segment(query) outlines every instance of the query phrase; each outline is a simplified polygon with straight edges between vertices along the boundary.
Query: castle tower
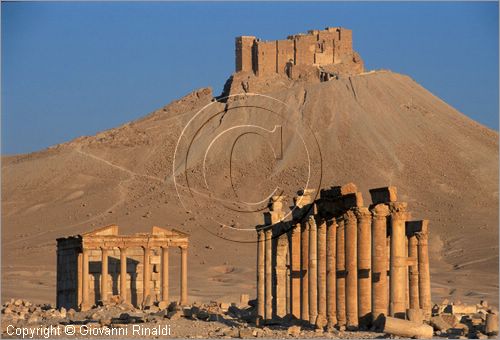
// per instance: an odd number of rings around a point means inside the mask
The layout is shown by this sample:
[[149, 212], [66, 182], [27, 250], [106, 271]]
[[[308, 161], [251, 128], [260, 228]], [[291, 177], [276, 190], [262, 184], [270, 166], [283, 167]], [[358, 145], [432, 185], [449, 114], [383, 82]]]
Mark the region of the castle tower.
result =
[[240, 36], [235, 39], [235, 44], [236, 66], [236, 72], [241, 72], [239, 71], [248, 72], [253, 71], [253, 46], [256, 39], [254, 36]]

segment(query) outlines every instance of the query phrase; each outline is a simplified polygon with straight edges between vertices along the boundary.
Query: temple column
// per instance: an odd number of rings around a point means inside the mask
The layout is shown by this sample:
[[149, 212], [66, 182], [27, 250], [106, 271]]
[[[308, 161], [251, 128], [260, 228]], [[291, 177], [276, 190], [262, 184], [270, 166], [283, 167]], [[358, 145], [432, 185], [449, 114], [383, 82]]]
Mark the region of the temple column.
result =
[[357, 275], [357, 220], [355, 214], [351, 209], [344, 214], [345, 218], [345, 250], [346, 286], [346, 326], [350, 329], [356, 329], [358, 326], [358, 298]]
[[309, 255], [309, 228], [307, 227], [307, 223], [301, 223], [301, 287], [301, 319], [305, 321], [309, 321], [309, 283], [308, 279]]
[[419, 282], [419, 298], [420, 308], [423, 309], [425, 317], [428, 319], [431, 315], [431, 311], [432, 307], [431, 302], [430, 269], [429, 266], [428, 241], [429, 230], [428, 227], [428, 220], [423, 220], [421, 232], [417, 233], [418, 245], [417, 244], [418, 252], [418, 260]]
[[265, 234], [263, 230], [258, 230], [257, 259], [257, 316], [264, 319], [265, 313], [265, 254]]
[[143, 302], [145, 302], [147, 298], [150, 294], [150, 283], [151, 279], [150, 262], [150, 251], [149, 247], [145, 246], [143, 248], [143, 254], [144, 252], [143, 259]]
[[272, 230], [268, 228], [265, 232], [265, 320], [271, 320], [272, 318], [272, 258]]
[[325, 318], [326, 318], [326, 312], [327, 308], [326, 303], [326, 292], [327, 288], [326, 283], [326, 248], [327, 244], [326, 239], [326, 221], [323, 220], [318, 227], [317, 233], [317, 241], [318, 249], [317, 254], [318, 276], [318, 314]]
[[181, 291], [180, 301], [180, 305], [187, 305], [188, 301], [187, 282], [187, 245], [184, 245], [180, 247], [181, 253], [181, 286], [180, 293]]
[[77, 306], [81, 306], [82, 298], [82, 290], [83, 286], [82, 282], [83, 278], [83, 255], [80, 251], [80, 253], [78, 253], [77, 262], [77, 287], [78, 285], [77, 294]]
[[336, 232], [337, 224], [334, 218], [327, 223], [326, 250], [326, 268], [327, 310], [327, 314], [328, 328], [333, 328], [337, 322], [336, 311], [336, 250]]
[[162, 274], [161, 284], [162, 288], [161, 290], [162, 296], [162, 301], [166, 302], [167, 304], [169, 301], [169, 250], [168, 246], [163, 246], [162, 248], [161, 246], [162, 254], [161, 262], [162, 268], [161, 272]]
[[108, 266], [108, 250], [104, 248], [101, 248], [102, 255], [102, 259], [101, 261], [102, 265], [101, 278], [101, 301], [105, 302], [106, 300], [107, 302], [108, 294], [108, 271], [109, 273]]
[[125, 247], [121, 247], [123, 248], [120, 248], [120, 292], [121, 300], [124, 302], [128, 301], [127, 300], [127, 257], [126, 253], [127, 249]]
[[339, 218], [337, 221], [336, 246], [337, 253], [336, 260], [336, 299], [337, 321], [339, 328], [344, 328], [346, 324], [346, 312], [345, 287], [346, 283], [345, 260], [345, 228], [344, 223], [345, 223], [343, 218]]
[[90, 307], [89, 292], [89, 256], [88, 251], [87, 249], [83, 249], [82, 254], [82, 297], [81, 310], [84, 311], [89, 309]]
[[393, 204], [393, 210], [391, 213], [391, 236], [390, 281], [390, 315], [399, 318], [405, 318], [406, 312], [406, 280], [407, 262], [405, 242], [406, 236], [406, 230], [405, 226], [407, 218], [406, 208], [406, 204]]
[[317, 278], [318, 280], [317, 263], [317, 228], [314, 216], [310, 215], [308, 220], [309, 232], [309, 273], [308, 277], [309, 283], [309, 321], [311, 324], [315, 324], [318, 311], [318, 298], [317, 293], [318, 289], [318, 285]]
[[380, 314], [388, 315], [388, 308], [389, 304], [388, 295], [387, 260], [387, 217], [389, 213], [389, 209], [387, 205], [383, 204], [377, 204], [372, 210], [373, 217], [372, 218], [372, 316], [375, 321]]
[[291, 232], [291, 266], [290, 277], [291, 281], [290, 285], [291, 291], [291, 313], [295, 318], [300, 319], [300, 312], [301, 294], [300, 296], [301, 280], [301, 230], [300, 223], [294, 226]]
[[363, 207], [356, 210], [357, 222], [357, 254], [358, 276], [358, 311], [360, 326], [367, 327], [371, 322], [372, 303], [371, 298], [371, 280], [371, 213], [367, 208]]
[[409, 267], [409, 309], [420, 309], [419, 296], [419, 285], [418, 258], [418, 242], [417, 237], [415, 233], [408, 235], [408, 255], [410, 260], [411, 258], [411, 263]]

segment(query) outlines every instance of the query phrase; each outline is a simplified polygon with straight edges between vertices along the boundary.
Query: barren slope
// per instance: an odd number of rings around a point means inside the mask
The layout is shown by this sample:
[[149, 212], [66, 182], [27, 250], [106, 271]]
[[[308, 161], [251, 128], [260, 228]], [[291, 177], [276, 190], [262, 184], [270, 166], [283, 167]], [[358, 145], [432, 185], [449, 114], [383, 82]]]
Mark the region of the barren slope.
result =
[[[291, 115], [311, 128], [321, 149], [323, 187], [354, 181], [363, 192], [365, 200], [369, 204], [368, 188], [390, 185], [397, 185], [401, 200], [407, 200], [415, 218], [431, 219], [431, 266], [433, 297], [436, 302], [445, 297], [475, 302], [482, 297], [496, 303], [498, 295], [498, 133], [467, 118], [406, 76], [380, 70], [341, 80], [313, 84], [301, 84], [269, 94], [293, 107]], [[214, 206], [203, 201], [210, 195], [201, 197], [200, 210], [187, 213], [177, 197], [172, 174], [172, 163], [175, 146], [183, 128], [196, 111], [211, 101], [211, 92], [205, 88], [139, 120], [94, 136], [82, 138], [37, 153], [2, 158], [2, 298], [21, 297], [41, 302], [55, 302], [55, 239], [112, 223], [120, 224], [122, 234], [148, 230], [152, 225], [171, 226], [192, 234], [189, 258], [189, 283], [191, 300], [235, 300], [240, 293], [255, 293], [255, 245], [251, 243], [229, 242], [210, 233], [207, 226], [213, 224]], [[287, 191], [301, 189], [308, 174], [298, 136], [283, 135], [283, 159], [275, 160], [266, 143], [249, 138], [236, 146], [232, 178], [239, 197], [250, 197], [249, 201], [255, 201], [277, 181], [284, 183]], [[237, 120], [229, 114], [220, 115], [199, 138], [210, 142], [218, 134], [242, 120], [271, 127], [278, 123], [273, 116], [259, 113], [255, 119], [250, 109], [240, 109]], [[208, 183], [219, 190], [220, 196], [230, 199], [230, 190], [223, 174], [227, 164], [208, 157]], [[229, 219], [234, 225], [248, 228], [260, 222], [260, 214], [242, 214], [235, 220], [234, 216], [215, 216], [222, 220]], [[177, 294], [178, 262], [176, 253], [172, 260], [172, 295]], [[199, 166], [204, 150], [193, 150], [194, 163]], [[254, 98], [253, 106], [269, 106], [268, 100]], [[212, 155], [228, 151], [215, 142]], [[226, 112], [224, 104], [216, 103], [210, 107]], [[245, 231], [244, 238], [251, 240], [254, 235]], [[191, 172], [199, 175], [196, 165]]]

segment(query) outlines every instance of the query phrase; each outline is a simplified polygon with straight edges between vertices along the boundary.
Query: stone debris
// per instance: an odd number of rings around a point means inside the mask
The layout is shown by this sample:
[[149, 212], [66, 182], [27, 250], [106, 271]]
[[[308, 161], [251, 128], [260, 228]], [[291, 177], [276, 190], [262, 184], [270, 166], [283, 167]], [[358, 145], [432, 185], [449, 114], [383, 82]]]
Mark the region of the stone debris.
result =
[[[302, 337], [311, 338], [318, 337], [373, 338], [378, 334], [372, 332], [340, 333], [336, 330], [326, 333], [319, 329], [302, 324], [293, 318], [283, 318], [287, 326], [277, 325], [256, 326], [256, 306], [240, 306], [236, 303], [229, 304], [229, 308], [224, 311], [225, 304], [215, 301], [205, 304], [194, 303], [187, 306], [181, 306], [175, 302], [162, 309], [156, 304], [151, 305], [156, 308], [140, 309], [124, 303], [105, 304], [101, 306], [96, 306], [86, 311], [81, 311], [58, 309], [50, 305], [35, 305], [27, 301], [19, 299], [9, 301], [2, 306], [2, 335], [5, 335], [7, 326], [12, 325], [19, 327], [47, 327], [51, 325], [58, 327], [73, 325], [77, 330], [84, 326], [111, 328], [125, 328], [137, 325], [145, 325], [164, 324], [173, 325], [180, 324], [185, 333], [179, 337], [204, 338], [273, 338]], [[318, 322], [322, 322], [320, 316]], [[174, 337], [180, 336], [174, 333]]]

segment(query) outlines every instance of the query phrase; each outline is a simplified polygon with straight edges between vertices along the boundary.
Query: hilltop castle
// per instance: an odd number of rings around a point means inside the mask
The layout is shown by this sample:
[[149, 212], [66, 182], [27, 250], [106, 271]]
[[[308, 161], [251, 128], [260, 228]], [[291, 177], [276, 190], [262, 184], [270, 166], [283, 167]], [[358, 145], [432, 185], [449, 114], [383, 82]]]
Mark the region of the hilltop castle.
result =
[[258, 76], [267, 76], [277, 74], [285, 75], [291, 78], [297, 78], [297, 74], [293, 75], [295, 69], [303, 73], [306, 68], [310, 72], [312, 68], [318, 71], [325, 70], [329, 74], [347, 73], [354, 74], [363, 72], [363, 63], [360, 57], [352, 48], [352, 31], [341, 27], [328, 27], [324, 30], [311, 30], [306, 34], [299, 34], [288, 36], [286, 40], [263, 41], [253, 36], [243, 36], [237, 37], [235, 42], [236, 58], [236, 72], [251, 72]]

